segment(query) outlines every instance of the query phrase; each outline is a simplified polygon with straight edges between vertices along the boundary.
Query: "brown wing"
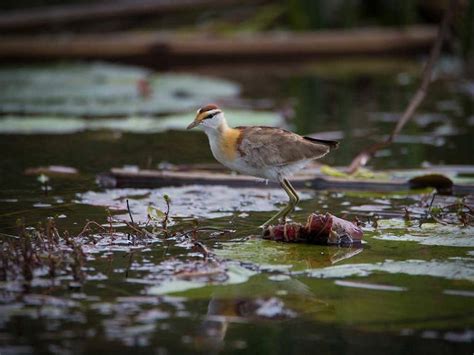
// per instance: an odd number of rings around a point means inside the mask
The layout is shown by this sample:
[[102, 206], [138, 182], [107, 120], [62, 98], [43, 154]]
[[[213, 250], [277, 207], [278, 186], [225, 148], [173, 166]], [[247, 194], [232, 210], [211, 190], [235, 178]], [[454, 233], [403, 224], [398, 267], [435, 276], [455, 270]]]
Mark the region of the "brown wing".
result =
[[256, 127], [238, 127], [242, 132], [242, 139], [238, 147], [240, 153], [249, 165], [257, 167], [270, 166], [280, 166], [289, 164], [308, 159], [317, 159], [327, 154], [330, 150], [330, 145], [325, 142], [317, 142], [298, 135], [289, 131], [278, 128], [258, 126]]

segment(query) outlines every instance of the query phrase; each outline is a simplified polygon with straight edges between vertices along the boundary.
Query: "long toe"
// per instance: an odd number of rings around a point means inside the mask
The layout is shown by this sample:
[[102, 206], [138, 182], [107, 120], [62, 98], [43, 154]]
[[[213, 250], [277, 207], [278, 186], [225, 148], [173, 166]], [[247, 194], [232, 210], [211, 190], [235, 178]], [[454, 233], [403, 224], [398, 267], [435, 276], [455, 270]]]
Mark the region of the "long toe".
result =
[[273, 224], [273, 223], [278, 221], [280, 216], [280, 212], [273, 216], [261, 225], [258, 227], [263, 229]]
[[271, 225], [272, 225], [271, 221], [268, 221], [264, 223], [261, 225], [257, 227], [261, 229], [265, 229], [267, 228]]

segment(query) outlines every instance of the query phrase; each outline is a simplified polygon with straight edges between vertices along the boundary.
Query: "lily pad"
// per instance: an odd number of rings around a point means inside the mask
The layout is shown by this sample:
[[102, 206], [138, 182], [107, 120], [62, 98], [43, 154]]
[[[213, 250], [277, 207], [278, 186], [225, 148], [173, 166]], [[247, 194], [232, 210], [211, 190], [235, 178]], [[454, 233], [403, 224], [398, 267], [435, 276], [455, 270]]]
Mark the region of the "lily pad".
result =
[[[0, 70], [0, 84], [2, 88], [0, 95], [0, 113], [11, 114], [33, 114], [75, 116], [125, 116], [145, 114], [151, 115], [180, 112], [198, 107], [204, 103], [220, 98], [236, 96], [240, 91], [239, 85], [226, 80], [211, 78], [199, 75], [169, 73], [165, 74], [154, 74], [147, 70], [138, 67], [98, 63], [93, 64], [77, 63], [43, 67], [29, 67], [23, 68], [11, 67]], [[147, 88], [145, 95], [142, 89], [143, 85]]]
[[388, 261], [371, 264], [349, 264], [333, 266], [319, 269], [308, 270], [307, 274], [312, 277], [321, 278], [342, 278], [358, 276], [359, 277], [366, 277], [376, 272], [384, 272], [394, 274], [405, 274], [410, 275], [439, 277], [454, 280], [463, 280], [474, 281], [474, 259], [471, 258], [442, 261], [438, 260], [424, 260]]
[[470, 226], [444, 225], [436, 223], [424, 223], [421, 227], [415, 226], [407, 226], [404, 221], [395, 219], [389, 220], [381, 220], [377, 221], [379, 230], [373, 238], [388, 241], [398, 241], [402, 242], [409, 241], [417, 242], [423, 245], [447, 246], [456, 247], [474, 247], [474, 227]]
[[[154, 133], [161, 132], [172, 129], [180, 130], [184, 130], [189, 123], [194, 119], [194, 110], [193, 113], [170, 115], [159, 118], [136, 116], [125, 118], [91, 119], [81, 118], [45, 116], [35, 117], [7, 116], [0, 119], [0, 134], [67, 134], [90, 130], [108, 130], [137, 133]], [[230, 110], [226, 113], [232, 125], [279, 125], [280, 119], [278, 114], [270, 112], [240, 111], [234, 111]]]
[[[161, 295], [181, 292], [192, 289], [201, 288], [213, 283], [212, 281], [206, 277], [198, 279], [197, 280], [192, 278], [188, 279], [183, 278], [178, 274], [173, 277], [167, 279], [160, 283], [160, 284], [149, 287], [146, 291], [148, 295]], [[219, 285], [229, 285], [243, 283], [247, 281], [251, 277], [256, 274], [256, 272], [246, 269], [236, 264], [234, 265], [228, 265], [227, 268], [220, 271], [225, 281], [213, 282]]]
[[356, 256], [364, 250], [359, 246], [353, 246], [345, 248], [338, 248], [323, 246], [275, 243], [261, 239], [253, 239], [240, 242], [226, 243], [222, 249], [215, 249], [214, 251], [218, 257], [254, 263], [258, 265], [260, 270], [274, 272], [285, 272], [330, 266]]

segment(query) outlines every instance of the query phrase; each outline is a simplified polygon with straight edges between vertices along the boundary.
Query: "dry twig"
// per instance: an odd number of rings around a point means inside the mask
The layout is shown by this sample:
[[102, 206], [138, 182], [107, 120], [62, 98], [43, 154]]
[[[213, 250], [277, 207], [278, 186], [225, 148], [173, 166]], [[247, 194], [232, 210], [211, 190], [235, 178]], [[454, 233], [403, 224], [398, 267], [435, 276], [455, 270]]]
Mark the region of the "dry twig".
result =
[[390, 145], [405, 125], [413, 116], [416, 110], [426, 96], [429, 85], [432, 79], [432, 73], [434, 65], [439, 57], [442, 45], [448, 31], [451, 22], [456, 10], [458, 2], [457, 0], [450, 0], [443, 19], [439, 27], [437, 37], [431, 50], [429, 58], [424, 68], [422, 75], [422, 79], [419, 87], [415, 94], [410, 101], [403, 114], [398, 121], [394, 129], [390, 135], [385, 141], [376, 143], [360, 152], [352, 161], [348, 168], [348, 173], [352, 174], [357, 171], [360, 167], [366, 165], [368, 161], [372, 158], [377, 151]]

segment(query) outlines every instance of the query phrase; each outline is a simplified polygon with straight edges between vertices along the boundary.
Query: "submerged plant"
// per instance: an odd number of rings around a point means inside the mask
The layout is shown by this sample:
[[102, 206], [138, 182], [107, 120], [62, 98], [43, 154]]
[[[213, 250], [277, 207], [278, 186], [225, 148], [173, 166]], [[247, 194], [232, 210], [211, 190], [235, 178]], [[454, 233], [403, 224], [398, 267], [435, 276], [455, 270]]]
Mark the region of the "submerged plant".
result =
[[[127, 203], [130, 221], [117, 220], [112, 214], [108, 213], [107, 224], [103, 225], [95, 221], [87, 221], [78, 234], [72, 236], [68, 231], [60, 232], [54, 219], [50, 218], [34, 227], [28, 227], [21, 219], [17, 224], [17, 235], [0, 234], [2, 241], [0, 245], [0, 280], [21, 284], [23, 292], [30, 292], [33, 287], [42, 286], [60, 286], [60, 280], [73, 280], [68, 283], [68, 287], [81, 287], [88, 278], [88, 270], [94, 270], [86, 266], [88, 251], [94, 253], [102, 251], [106, 252], [111, 247], [122, 246], [128, 257], [128, 263], [125, 274], [127, 278], [135, 255], [158, 240], [162, 239], [167, 241], [166, 250], [173, 241], [180, 243], [186, 241], [190, 249], [201, 253], [206, 261], [211, 254], [205, 245], [197, 239], [197, 231], [210, 231], [214, 232], [218, 229], [206, 227], [200, 228], [195, 227], [185, 232], [170, 229], [170, 225], [172, 221], [170, 215], [171, 198], [165, 194], [166, 210], [162, 211], [152, 206], [148, 207], [148, 222], [141, 224], [136, 222]], [[111, 252], [107, 257], [111, 265], [114, 256]]]
[[1, 245], [0, 262], [0, 276], [3, 281], [16, 281], [22, 284], [24, 291], [29, 291], [32, 286], [32, 281], [36, 278], [47, 277], [53, 285], [59, 276], [66, 276], [71, 275], [73, 280], [82, 284], [85, 280], [85, 275], [83, 269], [85, 261], [85, 255], [78, 237], [76, 241], [71, 237], [67, 231], [61, 234], [57, 228], [54, 219], [49, 218], [44, 225], [39, 224], [37, 228], [26, 227], [23, 221], [18, 221], [17, 226], [18, 236], [8, 236]]
[[18, 236], [7, 236], [7, 238], [2, 244], [0, 256], [1, 260], [1, 267], [0, 274], [4, 281], [17, 280], [21, 280], [25, 290], [30, 289], [30, 284], [34, 276], [34, 270], [42, 266], [42, 260], [41, 255], [45, 249], [46, 236], [27, 229], [22, 220], [17, 221]]

